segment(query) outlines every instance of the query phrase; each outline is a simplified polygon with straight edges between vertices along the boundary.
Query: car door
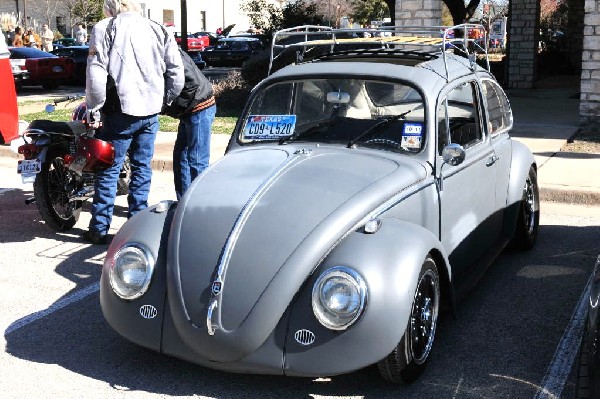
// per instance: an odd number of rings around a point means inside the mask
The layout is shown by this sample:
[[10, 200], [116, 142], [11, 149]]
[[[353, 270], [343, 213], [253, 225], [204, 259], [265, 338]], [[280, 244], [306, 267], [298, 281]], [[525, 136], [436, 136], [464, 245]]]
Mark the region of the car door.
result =
[[482, 79], [482, 85], [483, 101], [486, 111], [486, 125], [492, 147], [496, 156], [496, 188], [495, 211], [500, 212], [506, 207], [512, 157], [512, 151], [511, 140], [509, 134], [513, 122], [512, 113], [509, 102], [504, 92], [496, 82], [491, 79]]
[[482, 122], [482, 110], [477, 82], [472, 80], [452, 86], [440, 96], [436, 114], [438, 125], [438, 154], [447, 144], [454, 143], [459, 144], [464, 148], [466, 156], [463, 162], [458, 165], [444, 164], [441, 169], [440, 202], [440, 239], [449, 256], [454, 275], [459, 276], [470, 265], [487, 251], [499, 236], [500, 227], [494, 219], [496, 170], [494, 152], [485, 133]]

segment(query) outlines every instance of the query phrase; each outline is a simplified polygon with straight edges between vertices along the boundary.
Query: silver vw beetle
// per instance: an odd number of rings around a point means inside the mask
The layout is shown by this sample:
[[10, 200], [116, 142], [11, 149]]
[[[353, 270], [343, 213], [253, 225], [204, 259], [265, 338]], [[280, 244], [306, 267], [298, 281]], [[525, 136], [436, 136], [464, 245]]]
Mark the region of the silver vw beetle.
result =
[[[284, 31], [286, 37], [305, 31], [305, 38], [287, 46], [305, 51], [325, 45], [330, 53], [280, 69], [261, 82], [252, 92], [238, 122], [224, 157], [198, 177], [180, 202], [164, 201], [131, 218], [114, 238], [108, 250], [101, 279], [101, 305], [105, 318], [116, 331], [136, 344], [215, 369], [237, 372], [314, 376], [336, 375], [376, 364], [384, 378], [393, 382], [411, 382], [422, 372], [431, 354], [441, 310], [452, 312], [456, 302], [506, 246], [527, 250], [534, 245], [538, 233], [539, 205], [535, 160], [528, 148], [509, 137], [513, 116], [505, 93], [488, 70], [477, 65], [467, 31], [481, 27], [465, 25], [452, 30], [464, 30], [463, 39], [450, 39], [447, 31], [435, 40], [432, 35], [408, 42], [413, 46], [437, 44], [438, 51], [419, 51], [403, 46], [409, 37], [397, 33], [349, 39], [347, 32], [320, 30], [318, 39], [308, 37], [315, 29]], [[338, 49], [338, 45], [351, 43], [354, 47]]]

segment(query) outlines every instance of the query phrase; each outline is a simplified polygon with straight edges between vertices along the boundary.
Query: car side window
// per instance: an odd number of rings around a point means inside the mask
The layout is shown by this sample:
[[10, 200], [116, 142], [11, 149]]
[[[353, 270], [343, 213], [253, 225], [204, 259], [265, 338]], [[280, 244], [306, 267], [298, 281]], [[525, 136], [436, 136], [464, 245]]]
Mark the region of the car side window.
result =
[[449, 92], [445, 98], [440, 103], [437, 114], [438, 122], [438, 151], [440, 152], [447, 144], [452, 143], [459, 144], [465, 148], [468, 148], [482, 141], [483, 137], [477, 103], [477, 94], [475, 82], [469, 82], [457, 86]]
[[488, 114], [488, 128], [492, 136], [500, 133], [512, 127], [512, 112], [507, 98], [502, 89], [498, 85], [498, 84], [490, 80], [483, 80], [483, 83], [482, 87], [487, 108]]

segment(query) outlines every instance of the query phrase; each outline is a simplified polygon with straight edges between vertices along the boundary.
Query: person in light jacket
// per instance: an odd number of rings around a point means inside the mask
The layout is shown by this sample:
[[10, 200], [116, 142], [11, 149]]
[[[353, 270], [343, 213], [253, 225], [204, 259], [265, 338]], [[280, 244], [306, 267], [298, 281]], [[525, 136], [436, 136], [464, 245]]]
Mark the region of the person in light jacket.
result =
[[184, 70], [174, 37], [168, 34], [161, 25], [141, 15], [139, 3], [135, 0], [104, 0], [103, 10], [107, 17], [95, 25], [91, 34], [86, 76], [86, 100], [88, 111], [88, 124], [94, 128], [99, 128], [102, 110], [104, 124], [95, 137], [112, 143], [116, 152], [113, 166], [97, 175], [91, 212], [92, 216], [89, 227], [82, 237], [87, 241], [96, 244], [106, 244], [112, 218], [119, 174], [125, 157], [129, 151], [131, 170], [128, 200], [128, 218], [147, 207], [152, 173], [151, 165], [154, 149], [154, 143], [159, 126], [158, 117], [164, 102], [169, 105], [181, 92], [184, 82]]

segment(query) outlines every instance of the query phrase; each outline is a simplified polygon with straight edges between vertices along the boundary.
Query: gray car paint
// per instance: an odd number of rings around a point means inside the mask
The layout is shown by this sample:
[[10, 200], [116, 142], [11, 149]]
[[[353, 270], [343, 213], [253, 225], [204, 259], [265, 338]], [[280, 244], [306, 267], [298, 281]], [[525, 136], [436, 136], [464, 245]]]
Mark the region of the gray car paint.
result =
[[[269, 144], [241, 145], [233, 135], [224, 158], [207, 169], [177, 206], [172, 224], [164, 217], [161, 224], [151, 208], [131, 218], [115, 237], [107, 255], [101, 285], [101, 296], [104, 315], [114, 329], [134, 342], [213, 368], [230, 371], [311, 376], [338, 374], [373, 364], [387, 355], [399, 341], [405, 328], [419, 270], [426, 255], [432, 253], [445, 280], [452, 281], [453, 269], [448, 259], [451, 251], [440, 243], [439, 181], [461, 170], [441, 166], [434, 140], [430, 138], [421, 154], [407, 156], [374, 149], [296, 143], [283, 146]], [[317, 76], [355, 75], [358, 69], [363, 76], [410, 81], [425, 94], [428, 137], [435, 138], [434, 123], [436, 100], [428, 93], [438, 93], [453, 79], [472, 74], [465, 58], [449, 57], [447, 81], [442, 60], [435, 60], [416, 67], [368, 63], [353, 62], [335, 63], [310, 63], [287, 67], [265, 80], [260, 85], [281, 79]], [[369, 288], [367, 306], [360, 320], [346, 331], [333, 332], [320, 325], [313, 316], [308, 298], [315, 278], [326, 268], [340, 264], [352, 266], [364, 277]], [[123, 244], [131, 241], [144, 242], [158, 257], [157, 269], [148, 293], [136, 301], [116, 300], [105, 278], [115, 251]], [[507, 204], [519, 202], [529, 167], [535, 163], [529, 149], [513, 141]], [[342, 169], [324, 178], [330, 169], [319, 161], [339, 160], [369, 174], [352, 176], [359, 185], [358, 191], [340, 182], [341, 191], [319, 195], [329, 182], [348, 178]], [[213, 336], [207, 335], [206, 307], [211, 299], [219, 301], [218, 328]], [[151, 324], [136, 314], [140, 306], [150, 301], [158, 307], [162, 325]], [[292, 338], [298, 328], [308, 328], [316, 334], [316, 343], [307, 347], [300, 346]], [[218, 274], [219, 264], [226, 265], [222, 292], [216, 299], [210, 292], [210, 286]], [[360, 227], [372, 217], [380, 218], [382, 226], [375, 234], [365, 234]], [[234, 244], [228, 262], [222, 262], [227, 241]], [[263, 232], [276, 245], [269, 247], [259, 238]], [[282, 239], [291, 229], [295, 235], [291, 243]], [[261, 270], [261, 274], [248, 274], [246, 270]], [[480, 75], [493, 79], [488, 73], [478, 70]], [[312, 152], [295, 153], [310, 147]], [[307, 189], [305, 196], [299, 195], [303, 187]], [[291, 200], [289, 210], [282, 204]], [[265, 264], [267, 272], [263, 277], [262, 268]], [[168, 257], [157, 255], [168, 251]]]

